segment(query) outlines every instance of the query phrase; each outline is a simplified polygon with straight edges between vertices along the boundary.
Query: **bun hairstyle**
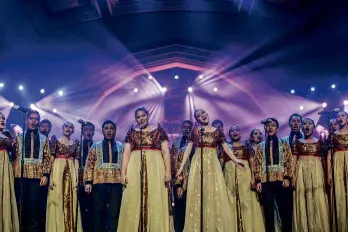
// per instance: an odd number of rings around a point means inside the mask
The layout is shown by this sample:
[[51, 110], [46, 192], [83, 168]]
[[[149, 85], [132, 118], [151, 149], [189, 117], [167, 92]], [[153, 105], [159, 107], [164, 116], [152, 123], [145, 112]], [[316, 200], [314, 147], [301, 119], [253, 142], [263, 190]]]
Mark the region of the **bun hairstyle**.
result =
[[143, 111], [148, 117], [149, 115], [149, 114], [148, 110], [144, 107], [140, 107], [135, 110], [135, 114], [134, 115], [136, 119], [137, 114], [139, 111]]

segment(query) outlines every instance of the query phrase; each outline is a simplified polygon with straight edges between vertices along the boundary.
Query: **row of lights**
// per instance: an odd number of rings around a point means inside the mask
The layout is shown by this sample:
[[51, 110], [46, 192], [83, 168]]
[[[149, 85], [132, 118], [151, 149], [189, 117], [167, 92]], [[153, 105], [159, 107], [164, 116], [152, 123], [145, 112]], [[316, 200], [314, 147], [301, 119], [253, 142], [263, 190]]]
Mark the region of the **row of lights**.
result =
[[[63, 90], [59, 90], [58, 93], [59, 96], [63, 96], [64, 95], [64, 91]], [[18, 90], [22, 91], [24, 90], [24, 86], [23, 85], [19, 85], [18, 88]], [[45, 89], [40, 89], [40, 93], [43, 94], [45, 93]], [[6, 85], [4, 83], [0, 83], [0, 88], [2, 88]]]
[[[31, 103], [33, 104], [30, 104], [30, 109], [35, 110], [36, 108], [35, 104]], [[11, 108], [15, 106], [15, 103], [14, 102], [10, 102], [9, 105]], [[53, 113], [57, 113], [58, 112], [56, 108], [55, 107], [52, 111]]]
[[[344, 100], [343, 102], [344, 106], [348, 106], [348, 100]], [[326, 108], [327, 107], [327, 103], [325, 102], [323, 102], [322, 105], [323, 108]], [[304, 107], [302, 104], [300, 107], [301, 112], [303, 109], [304, 111]]]
[[[161, 93], [162, 91], [163, 93], [167, 92], [167, 88], [166, 87], [162, 87], [161, 89]], [[193, 87], [189, 87], [188, 90], [188, 92], [193, 92]], [[139, 89], [138, 88], [134, 88], [133, 90], [135, 93], [139, 92]], [[218, 91], [217, 87], [214, 87], [213, 91], [216, 92]]]
[[[174, 79], [178, 80], [179, 79], [179, 75], [175, 75], [174, 78]], [[152, 80], [153, 78], [153, 76], [149, 75], [148, 74], [148, 79]], [[203, 79], [205, 77], [203, 75], [199, 75], [199, 79]]]
[[[312, 86], [310, 89], [313, 93], [316, 89], [316, 88]], [[291, 94], [295, 94], [295, 90], [293, 89], [291, 89], [290, 92]], [[335, 83], [334, 85], [333, 83], [331, 86], [332, 89], [335, 89], [336, 87]]]

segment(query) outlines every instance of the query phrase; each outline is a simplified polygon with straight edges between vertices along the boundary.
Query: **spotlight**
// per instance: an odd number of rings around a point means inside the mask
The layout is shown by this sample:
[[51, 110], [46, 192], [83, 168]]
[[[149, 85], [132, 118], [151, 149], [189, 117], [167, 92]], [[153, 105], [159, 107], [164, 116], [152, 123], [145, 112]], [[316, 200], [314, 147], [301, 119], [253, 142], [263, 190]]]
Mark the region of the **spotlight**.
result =
[[327, 107], [327, 103], [325, 102], [323, 102], [322, 105], [323, 108], [326, 108]]
[[138, 92], [138, 88], [134, 88], [134, 92]]
[[199, 75], [199, 79], [203, 79], [205, 77], [203, 75]]
[[64, 91], [60, 90], [58, 92], [59, 96], [63, 96], [64, 95]]
[[290, 92], [292, 93], [290, 94], [294, 94], [295, 92], [295, 90], [293, 88]]
[[216, 91], [217, 93], [218, 89], [216, 87], [213, 89], [215, 93]]
[[336, 87], [335, 83], [334, 85], [333, 83], [331, 86], [332, 89], [335, 89]]
[[162, 87], [161, 91], [164, 93], [168, 90], [167, 89], [166, 87]]
[[348, 104], [348, 100], [344, 100], [343, 103], [346, 107]]
[[310, 89], [312, 92], [315, 91], [315, 87], [311, 87], [311, 89]]
[[304, 106], [302, 104], [300, 107], [301, 112], [303, 109], [304, 111]]
[[176, 75], [174, 77], [176, 80], [180, 78], [178, 77], [180, 76]]
[[19, 85], [18, 88], [18, 89], [22, 91], [23, 89], [24, 91], [24, 86], [23, 85]]
[[45, 92], [45, 89], [41, 89], [40, 92], [42, 94], [46, 93]]
[[10, 107], [14, 107], [15, 104], [12, 102], [10, 102], [9, 105]]
[[33, 111], [35, 107], [35, 105], [33, 103], [31, 105], [30, 103], [30, 107]]
[[4, 87], [4, 83], [0, 83], [0, 88], [3, 88]]
[[193, 90], [192, 86], [191, 88], [190, 86], [188, 89], [189, 92], [192, 92]]
[[150, 80], [154, 78], [150, 75], [148, 75], [148, 79], [150, 79]]
[[57, 109], [55, 108], [51, 111], [53, 111], [53, 113], [57, 113]]

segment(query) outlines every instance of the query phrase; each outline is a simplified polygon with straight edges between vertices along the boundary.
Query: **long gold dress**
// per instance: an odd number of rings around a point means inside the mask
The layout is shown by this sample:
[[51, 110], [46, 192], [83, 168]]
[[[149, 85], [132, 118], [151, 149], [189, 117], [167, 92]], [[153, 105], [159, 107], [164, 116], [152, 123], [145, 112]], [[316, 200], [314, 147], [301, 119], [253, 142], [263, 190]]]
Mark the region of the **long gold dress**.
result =
[[194, 143], [195, 153], [191, 161], [190, 171], [187, 190], [186, 216], [185, 223], [184, 232], [196, 232], [200, 231], [201, 213], [201, 151], [203, 148], [203, 224], [204, 232], [228, 232], [235, 231], [233, 228], [236, 222], [234, 213], [230, 204], [231, 193], [227, 190], [217, 153], [217, 148], [219, 144], [226, 142], [226, 139], [223, 133], [218, 130], [211, 132], [205, 132], [203, 136], [203, 145], [201, 142], [199, 128], [194, 127], [188, 140]]
[[[118, 228], [118, 232], [169, 232], [169, 220], [168, 189], [165, 185], [165, 166], [161, 151], [161, 143], [168, 140], [168, 136], [159, 124], [156, 129], [150, 132], [144, 131], [142, 135], [143, 140], [142, 142], [143, 158], [141, 163], [141, 133], [133, 128], [129, 130], [125, 139], [125, 143], [131, 144], [131, 152], [127, 169], [126, 175], [128, 182], [123, 193], [122, 203], [120, 213]], [[143, 170], [142, 189], [143, 195], [141, 196], [141, 180], [140, 176], [141, 166]], [[140, 228], [141, 213], [143, 216], [142, 228]], [[141, 207], [141, 197], [143, 205]]]
[[[334, 205], [333, 212], [331, 213], [332, 219], [333, 224], [335, 224], [335, 209], [337, 213], [337, 228], [339, 232], [344, 232], [348, 231], [348, 201], [347, 197], [348, 193], [348, 183], [347, 185], [348, 179], [348, 134], [341, 134], [343, 135], [334, 134], [332, 140], [333, 144], [334, 154], [332, 158], [333, 160], [334, 182], [335, 190], [336, 205]], [[335, 225], [333, 225], [332, 231], [335, 231]]]
[[324, 152], [324, 144], [320, 141], [313, 143], [305, 143], [298, 141], [295, 145], [293, 155], [297, 155], [298, 159], [297, 160], [295, 172], [296, 178], [296, 188], [294, 194], [294, 198], [293, 205], [294, 203], [293, 218], [293, 232], [330, 232], [330, 226], [328, 201], [325, 186], [325, 178], [322, 160]]
[[14, 188], [14, 178], [12, 166], [9, 159], [9, 155], [8, 150], [11, 149], [11, 141], [7, 138], [0, 137], [0, 232], [18, 232], [19, 230], [18, 212], [17, 211], [16, 198]]
[[237, 167], [225, 153], [223, 156], [225, 165], [224, 172], [224, 177], [226, 182], [227, 188], [231, 191], [232, 195], [231, 201], [231, 205], [236, 213], [234, 215], [237, 222], [234, 226], [234, 231], [251, 232], [265, 232], [265, 227], [260, 202], [258, 201], [256, 192], [251, 190], [251, 182], [253, 178], [249, 162], [249, 156], [248, 151], [245, 145], [234, 147], [229, 144], [229, 146], [232, 150], [234, 154], [238, 159], [243, 160], [243, 163], [246, 170], [239, 170]]
[[[74, 159], [79, 159], [79, 142], [75, 141], [72, 145], [65, 145], [57, 141], [51, 143], [51, 151], [55, 156], [53, 167], [50, 179], [50, 186], [48, 194], [46, 222], [46, 231], [51, 232], [74, 232], [76, 217], [77, 191], [77, 174], [75, 170]], [[80, 212], [80, 208], [78, 207], [77, 231], [81, 232], [82, 230]]]

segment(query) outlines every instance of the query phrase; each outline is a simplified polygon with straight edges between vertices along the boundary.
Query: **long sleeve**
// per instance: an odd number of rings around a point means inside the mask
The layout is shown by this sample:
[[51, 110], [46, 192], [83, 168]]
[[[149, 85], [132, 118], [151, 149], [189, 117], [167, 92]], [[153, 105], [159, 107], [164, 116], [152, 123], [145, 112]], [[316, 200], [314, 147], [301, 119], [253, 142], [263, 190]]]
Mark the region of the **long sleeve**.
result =
[[284, 148], [284, 179], [285, 179], [291, 180], [292, 174], [293, 176], [294, 167], [292, 154], [290, 146], [288, 143], [285, 143], [283, 144]]
[[43, 176], [49, 177], [49, 176], [51, 169], [51, 154], [50, 149], [49, 142], [48, 138], [45, 142], [43, 150], [42, 170]]
[[93, 183], [93, 179], [94, 167], [96, 162], [97, 156], [96, 151], [96, 147], [94, 144], [90, 149], [88, 153], [88, 154], [84, 171], [83, 182], [86, 184], [91, 184]]
[[261, 146], [258, 146], [255, 152], [254, 165], [254, 169], [255, 183], [260, 183], [262, 178], [262, 151], [260, 147]]

